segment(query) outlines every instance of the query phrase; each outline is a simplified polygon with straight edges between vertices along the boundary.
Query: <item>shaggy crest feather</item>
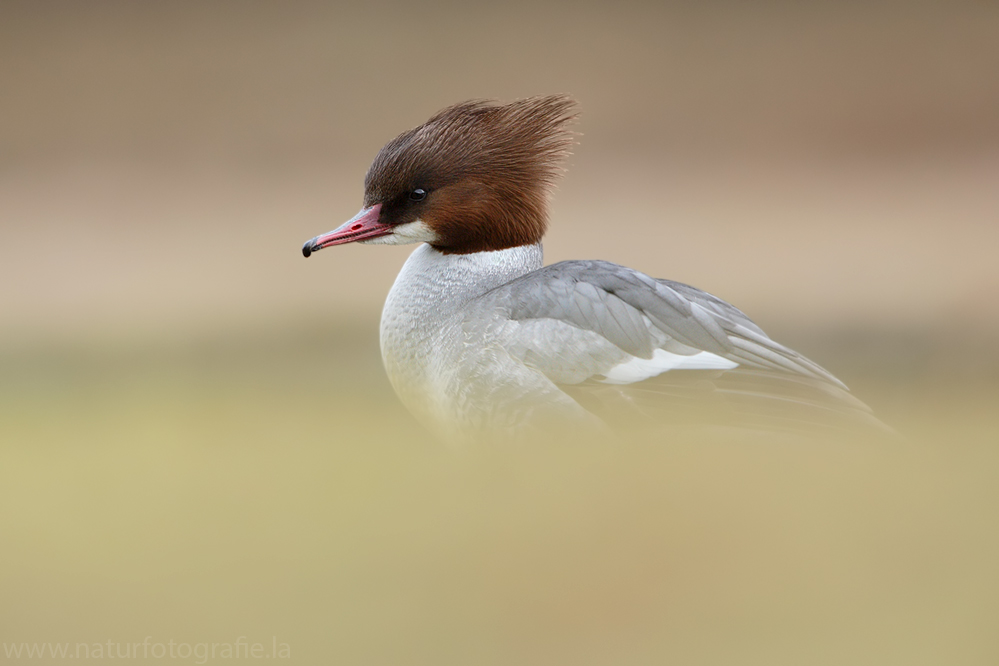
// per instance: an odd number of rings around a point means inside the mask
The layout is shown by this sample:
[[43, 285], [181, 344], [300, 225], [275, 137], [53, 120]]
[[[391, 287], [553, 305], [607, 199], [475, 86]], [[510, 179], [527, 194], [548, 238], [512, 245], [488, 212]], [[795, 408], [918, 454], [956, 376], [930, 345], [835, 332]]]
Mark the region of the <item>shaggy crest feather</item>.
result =
[[[382, 218], [395, 225], [421, 219], [437, 233], [436, 248], [447, 253], [467, 253], [508, 248], [539, 242], [548, 225], [547, 207], [550, 191], [562, 171], [561, 165], [573, 142], [573, 135], [567, 126], [576, 117], [574, 101], [564, 94], [529, 98], [505, 104], [476, 100], [459, 103], [437, 113], [425, 123], [402, 134], [384, 146], [374, 160], [365, 178], [365, 206], [382, 203]], [[425, 204], [415, 207], [406, 198], [417, 188], [427, 191]]]

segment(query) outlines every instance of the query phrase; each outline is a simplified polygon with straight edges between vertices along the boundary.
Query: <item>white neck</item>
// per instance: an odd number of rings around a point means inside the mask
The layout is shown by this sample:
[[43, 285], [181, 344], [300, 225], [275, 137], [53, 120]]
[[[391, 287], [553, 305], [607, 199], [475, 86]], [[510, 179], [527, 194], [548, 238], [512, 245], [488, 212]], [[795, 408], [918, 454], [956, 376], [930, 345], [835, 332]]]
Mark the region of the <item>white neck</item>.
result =
[[543, 259], [541, 244], [527, 245], [496, 251], [465, 254], [445, 254], [424, 243], [414, 251], [403, 266], [388, 295], [382, 314], [380, 335], [383, 360], [390, 380], [404, 402], [414, 413], [433, 411], [429, 405], [423, 404], [434, 391], [430, 384], [435, 374], [433, 364], [443, 349], [459, 344], [457, 337], [461, 332], [460, 320], [471, 300], [502, 284], [542, 267]]
[[[495, 251], [466, 254], [445, 254], [424, 243], [412, 253], [400, 271], [386, 301], [386, 311], [392, 303], [408, 310], [426, 300], [433, 313], [460, 307], [469, 300], [493, 288], [541, 267], [543, 258], [541, 245], [527, 245]], [[403, 295], [407, 296], [406, 303], [398, 302]]]

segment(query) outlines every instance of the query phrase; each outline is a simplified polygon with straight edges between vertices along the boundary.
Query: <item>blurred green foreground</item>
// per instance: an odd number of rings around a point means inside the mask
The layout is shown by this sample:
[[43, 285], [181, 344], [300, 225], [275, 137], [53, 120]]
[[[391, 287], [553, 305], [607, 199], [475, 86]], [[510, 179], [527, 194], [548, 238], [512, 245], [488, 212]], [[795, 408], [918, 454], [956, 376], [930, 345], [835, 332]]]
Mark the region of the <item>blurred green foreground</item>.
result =
[[[3, 540], [0, 584], [2, 641], [19, 642], [162, 643], [288, 643], [294, 664], [988, 664], [999, 660], [999, 537], [997, 533], [999, 442], [998, 385], [982, 376], [935, 376], [906, 361], [884, 368], [830, 348], [818, 355], [911, 441], [898, 444], [851, 442], [829, 447], [682, 441], [617, 446], [535, 441], [503, 450], [450, 450], [436, 444], [401, 410], [382, 375], [376, 342], [367, 330], [324, 328], [300, 333], [155, 346], [23, 350], [3, 355], [0, 377], [0, 532]], [[203, 663], [193, 657], [162, 662]]]

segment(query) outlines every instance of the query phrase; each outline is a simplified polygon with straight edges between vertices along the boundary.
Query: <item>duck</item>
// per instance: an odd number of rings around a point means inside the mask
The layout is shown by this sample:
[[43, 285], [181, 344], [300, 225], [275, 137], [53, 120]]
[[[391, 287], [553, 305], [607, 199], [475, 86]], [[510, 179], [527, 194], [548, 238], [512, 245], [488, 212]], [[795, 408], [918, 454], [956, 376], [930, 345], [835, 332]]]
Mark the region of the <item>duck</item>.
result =
[[454, 104], [388, 142], [377, 153], [364, 178], [363, 204], [359, 212], [340, 226], [303, 244], [305, 258], [328, 247], [352, 243], [371, 245], [418, 245], [403, 265], [385, 300], [380, 323], [380, 347], [385, 370], [397, 397], [421, 424], [444, 440], [456, 442], [514, 440], [530, 433], [674, 432], [698, 425], [778, 433], [803, 427], [838, 430], [877, 421], [866, 404], [851, 395], [844, 383], [818, 364], [774, 340], [734, 305], [694, 287], [601, 260], [570, 260], [544, 266], [542, 240], [549, 223], [549, 201], [577, 135], [570, 129], [579, 112], [570, 95], [533, 96], [507, 103], [473, 100]]

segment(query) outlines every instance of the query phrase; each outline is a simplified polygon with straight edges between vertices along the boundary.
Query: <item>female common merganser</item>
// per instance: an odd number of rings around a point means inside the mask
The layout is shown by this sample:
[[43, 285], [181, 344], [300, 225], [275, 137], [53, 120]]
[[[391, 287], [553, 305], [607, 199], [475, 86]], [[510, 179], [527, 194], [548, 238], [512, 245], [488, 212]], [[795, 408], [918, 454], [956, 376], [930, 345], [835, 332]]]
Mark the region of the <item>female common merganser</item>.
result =
[[575, 117], [573, 100], [559, 95], [520, 100], [503, 106], [475, 100], [451, 106], [382, 147], [366, 174], [363, 208], [341, 227], [304, 243], [303, 256], [339, 243], [420, 244], [403, 266], [385, 301], [380, 328], [381, 350], [388, 377], [405, 406], [426, 426], [449, 440], [515, 434], [538, 427], [601, 428], [653, 423], [684, 423], [701, 407], [699, 418], [739, 427], [779, 429], [803, 423], [837, 425], [844, 421], [874, 420], [866, 406], [848, 394], [843, 383], [812, 361], [772, 340], [737, 308], [705, 292], [604, 261], [566, 261], [543, 268], [541, 240], [547, 226], [547, 198], [574, 139], [567, 126]]

